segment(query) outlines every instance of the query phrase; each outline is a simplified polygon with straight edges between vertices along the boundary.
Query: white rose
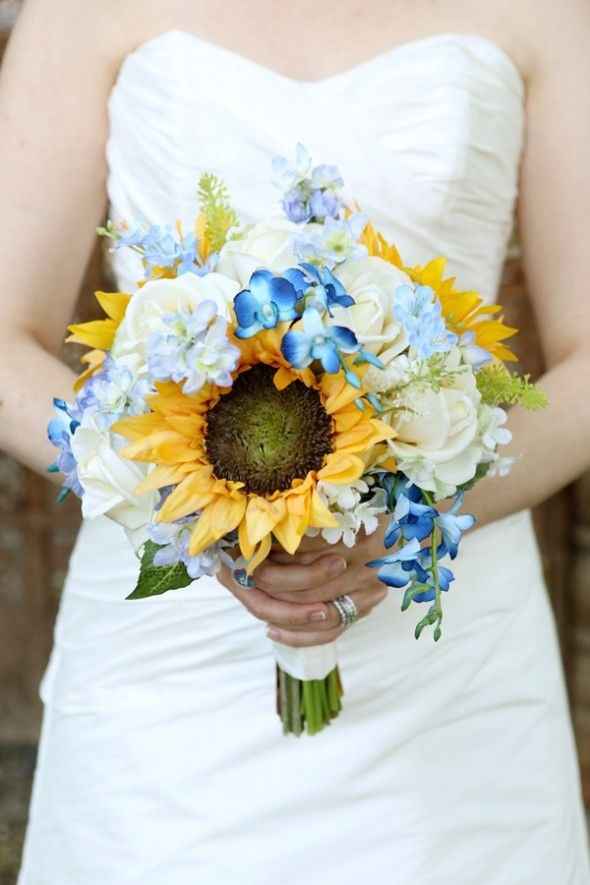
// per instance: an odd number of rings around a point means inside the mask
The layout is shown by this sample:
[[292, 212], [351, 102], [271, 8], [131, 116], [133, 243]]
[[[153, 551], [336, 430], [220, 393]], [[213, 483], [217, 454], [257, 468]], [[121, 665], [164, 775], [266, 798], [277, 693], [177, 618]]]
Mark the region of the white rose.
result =
[[145, 360], [145, 350], [150, 334], [164, 327], [163, 316], [179, 310], [194, 308], [204, 301], [212, 301], [216, 304], [219, 315], [230, 321], [233, 316], [233, 298], [241, 288], [236, 281], [218, 272], [213, 272], [202, 276], [188, 273], [174, 279], [162, 279], [148, 282], [133, 295], [127, 308], [124, 319], [117, 331], [112, 350], [113, 358], [136, 352]]
[[411, 284], [409, 277], [402, 271], [383, 259], [376, 256], [371, 256], [345, 262], [334, 272], [356, 303], [348, 308], [333, 307], [333, 323], [346, 326], [354, 331], [362, 345], [387, 364], [409, 346], [407, 336], [401, 325], [396, 321], [393, 311], [394, 294], [398, 286]]
[[[251, 274], [257, 269], [263, 267], [276, 273], [280, 273], [290, 267], [296, 266], [298, 261], [293, 248], [295, 238], [302, 233], [302, 225], [294, 223], [285, 218], [277, 217], [250, 226], [239, 239], [228, 240], [221, 250], [217, 267], [218, 271], [237, 280], [242, 288], [247, 287]], [[320, 225], [313, 224], [304, 226], [306, 231], [315, 229]]]
[[[438, 392], [419, 382], [411, 384], [401, 394], [399, 404], [407, 408], [394, 411], [389, 420], [399, 435], [388, 443], [397, 459], [401, 470], [412, 474], [413, 479], [425, 489], [444, 494], [452, 494], [456, 487], [472, 479], [483, 454], [481, 442], [478, 437], [478, 410], [480, 402], [480, 396], [472, 370], [467, 368], [453, 376], [451, 386], [442, 388]], [[450, 361], [455, 359], [452, 353]]]
[[72, 451], [76, 460], [79, 480], [84, 492], [82, 499], [82, 511], [84, 518], [90, 519], [105, 515], [122, 525], [132, 535], [139, 532], [151, 521], [156, 499], [155, 493], [138, 495], [134, 491], [147, 474], [147, 466], [123, 458], [116, 452], [114, 435], [108, 430], [101, 429], [93, 412], [89, 410], [83, 416], [81, 424], [74, 433], [71, 442]]

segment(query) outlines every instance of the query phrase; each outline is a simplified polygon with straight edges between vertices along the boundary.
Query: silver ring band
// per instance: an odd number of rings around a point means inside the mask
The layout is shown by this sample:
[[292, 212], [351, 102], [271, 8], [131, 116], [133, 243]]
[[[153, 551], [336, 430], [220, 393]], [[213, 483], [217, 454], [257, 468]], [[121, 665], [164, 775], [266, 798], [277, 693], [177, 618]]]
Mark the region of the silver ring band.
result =
[[352, 625], [358, 619], [359, 615], [357, 607], [353, 599], [347, 595], [342, 595], [333, 600], [333, 604], [338, 612], [342, 626], [346, 628]]

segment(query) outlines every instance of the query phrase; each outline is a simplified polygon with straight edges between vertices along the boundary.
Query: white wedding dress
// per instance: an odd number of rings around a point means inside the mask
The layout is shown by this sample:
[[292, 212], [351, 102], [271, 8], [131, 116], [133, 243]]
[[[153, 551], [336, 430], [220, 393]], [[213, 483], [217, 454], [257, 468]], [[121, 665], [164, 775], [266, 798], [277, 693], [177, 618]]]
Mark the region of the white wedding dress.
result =
[[[126, 602], [138, 565], [119, 527], [104, 519], [84, 524], [73, 557], [56, 628], [55, 647], [41, 688], [46, 710], [20, 885], [359, 885], [588, 885], [590, 878], [579, 780], [555, 631], [528, 511], [475, 531], [465, 538], [446, 605], [443, 640], [412, 638], [421, 607], [402, 614], [397, 591], [339, 642], [346, 706], [336, 723], [315, 738], [284, 738], [274, 708], [274, 661], [263, 623], [255, 620], [216, 580], [204, 579], [178, 593]], [[480, 37], [445, 35], [412, 42], [317, 83], [295, 81], [192, 35], [171, 31], [141, 46], [125, 60], [110, 101], [109, 188], [113, 216], [162, 223], [194, 220], [197, 176], [208, 168], [224, 176], [243, 221], [274, 212], [278, 195], [271, 185], [271, 157], [291, 153], [298, 139], [309, 147], [316, 162], [338, 163], [350, 191], [410, 264], [446, 254], [462, 288], [477, 287], [490, 301], [495, 297], [512, 223], [524, 126], [522, 78], [502, 49]], [[138, 268], [119, 252], [116, 269], [122, 289], [133, 284]], [[497, 495], [511, 479], [498, 479]]]

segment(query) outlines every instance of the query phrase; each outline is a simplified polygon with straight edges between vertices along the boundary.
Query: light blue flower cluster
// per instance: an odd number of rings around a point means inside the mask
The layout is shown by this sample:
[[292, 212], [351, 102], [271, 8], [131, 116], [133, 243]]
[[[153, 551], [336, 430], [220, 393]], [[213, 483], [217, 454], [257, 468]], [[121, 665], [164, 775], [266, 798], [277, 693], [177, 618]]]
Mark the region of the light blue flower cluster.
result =
[[327, 218], [324, 224], [317, 229], [303, 228], [301, 234], [294, 239], [294, 250], [299, 261], [320, 265], [324, 265], [331, 268], [347, 260], [354, 260], [364, 257], [367, 253], [366, 247], [358, 242], [360, 236], [367, 222], [366, 216], [361, 213], [356, 213], [345, 219], [337, 219]]
[[47, 431], [49, 440], [59, 451], [56, 461], [47, 469], [51, 473], [63, 473], [64, 479], [57, 501], [62, 501], [71, 491], [80, 498], [83, 494], [83, 489], [78, 479], [77, 464], [71, 448], [71, 440], [79, 425], [79, 414], [66, 402], [62, 399], [54, 398], [53, 403], [57, 416], [50, 420]]
[[440, 303], [431, 287], [427, 286], [418, 286], [402, 285], [397, 288], [394, 295], [394, 310], [396, 318], [401, 324], [406, 332], [410, 345], [421, 359], [426, 359], [436, 353], [448, 352], [457, 342], [457, 336], [448, 330], [443, 317]]
[[183, 385], [184, 393], [196, 393], [208, 382], [223, 387], [229, 387], [233, 384], [232, 374], [238, 366], [240, 351], [227, 337], [228, 322], [219, 315], [216, 303], [206, 299], [191, 311], [181, 310], [162, 317], [166, 328], [152, 333], [148, 341], [148, 371], [153, 380], [170, 380]]
[[147, 528], [150, 539], [160, 547], [155, 554], [153, 560], [154, 566], [173, 566], [181, 563], [185, 566], [189, 576], [194, 580], [198, 579], [204, 576], [214, 576], [219, 566], [219, 557], [216, 545], [211, 546], [201, 554], [196, 556], [191, 556], [188, 551], [191, 533], [197, 513], [172, 523], [150, 523]]
[[329, 218], [336, 219], [341, 216], [344, 206], [340, 193], [343, 184], [343, 180], [336, 166], [323, 164], [313, 167], [310, 154], [302, 144], [297, 143], [295, 162], [292, 167], [286, 157], [275, 157], [273, 161], [273, 171], [276, 183], [284, 192], [281, 205], [287, 217], [295, 223], [322, 222]]
[[87, 410], [91, 410], [95, 413], [98, 426], [102, 429], [107, 429], [123, 416], [140, 414], [146, 411], [145, 397], [151, 391], [151, 384], [147, 378], [138, 379], [124, 359], [116, 360], [108, 355], [101, 370], [88, 380], [76, 400], [75, 406], [80, 415]]
[[200, 260], [198, 239], [192, 234], [178, 236], [170, 226], [153, 225], [147, 228], [139, 227], [129, 233], [121, 233], [112, 228], [109, 234], [113, 240], [113, 249], [130, 248], [139, 253], [144, 261], [146, 278], [151, 278], [155, 267], [174, 268], [177, 276], [190, 272], [202, 276], [214, 270], [218, 256], [214, 253], [203, 264]]

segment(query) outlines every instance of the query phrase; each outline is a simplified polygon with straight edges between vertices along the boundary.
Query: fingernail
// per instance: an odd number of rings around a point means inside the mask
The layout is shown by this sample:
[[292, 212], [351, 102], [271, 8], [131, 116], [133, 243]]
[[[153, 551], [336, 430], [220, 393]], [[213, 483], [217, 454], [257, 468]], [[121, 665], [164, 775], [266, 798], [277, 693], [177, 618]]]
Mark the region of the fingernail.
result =
[[280, 637], [280, 631], [274, 628], [269, 628], [267, 631], [267, 637], [274, 641], [277, 641]]
[[345, 559], [341, 558], [335, 558], [330, 560], [329, 567], [329, 573], [334, 576], [340, 575], [345, 571], [347, 567], [347, 563]]
[[327, 620], [327, 615], [325, 610], [317, 610], [312, 612], [309, 616], [308, 620], [311, 622], [321, 622]]

